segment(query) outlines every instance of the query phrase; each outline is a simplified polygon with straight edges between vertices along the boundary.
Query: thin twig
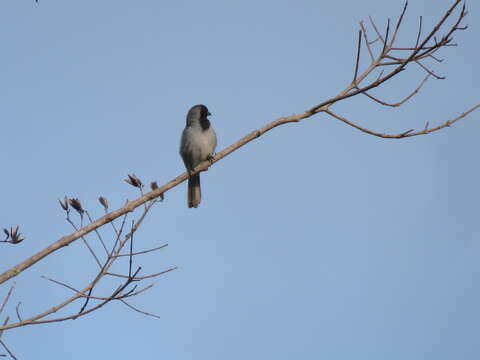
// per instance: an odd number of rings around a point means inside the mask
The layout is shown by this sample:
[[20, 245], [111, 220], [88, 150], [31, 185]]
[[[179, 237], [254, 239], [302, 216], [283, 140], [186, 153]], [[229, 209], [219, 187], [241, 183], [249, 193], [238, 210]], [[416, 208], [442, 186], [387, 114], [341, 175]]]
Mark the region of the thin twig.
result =
[[7, 352], [12, 359], [17, 360], [17, 359], [14, 355], [9, 349], [4, 342], [0, 339], [0, 343]]
[[11, 295], [16, 285], [16, 282], [14, 281], [11, 286], [0, 307], [0, 314], [2, 313], [5, 307], [8, 302]]
[[[397, 51], [412, 51], [418, 49], [427, 51], [431, 51], [435, 49], [437, 49], [439, 48], [438, 44], [437, 46], [433, 45], [435, 46], [424, 46], [423, 48], [415, 47], [394, 47], [390, 48], [390, 50]], [[459, 45], [455, 43], [449, 43], [447, 44], [443, 44], [442, 47], [455, 47]]]
[[[101, 268], [101, 264], [100, 261], [84, 236], [80, 236], [80, 237], [92, 256], [95, 260], [98, 266]], [[77, 227], [70, 218], [71, 217], [67, 216], [67, 220], [76, 231], [78, 232], [79, 230]], [[83, 220], [83, 213], [81, 213]], [[95, 230], [97, 229], [92, 229]]]
[[[42, 275], [41, 278], [42, 278], [49, 281], [67, 288], [68, 289], [81, 294], [81, 292], [75, 288], [67, 284], [57, 280], [52, 279]], [[83, 294], [84, 296], [86, 295], [84, 294]]]
[[384, 45], [385, 41], [383, 37], [379, 31], [371, 16], [369, 16], [369, 20], [372, 27], [377, 35], [378, 38]]
[[388, 49], [388, 41], [389, 37], [390, 23], [390, 19], [388, 19], [386, 32], [384, 44], [381, 54], [384, 55]]
[[392, 37], [390, 43], [389, 47], [390, 47], [394, 44], [399, 30], [405, 14], [408, 6], [408, 1], [406, 1], [402, 12], [398, 20]]
[[116, 239], [111, 251], [110, 256], [110, 258], [115, 251], [116, 251], [117, 245], [120, 239], [122, 232], [123, 234], [123, 230], [128, 214], [129, 213], [125, 213], [119, 230], [117, 233]]
[[155, 284], [156, 283], [152, 283], [138, 290], [129, 292], [128, 294], [124, 294], [116, 297], [116, 299], [120, 299], [137, 296], [138, 295], [152, 288]]
[[0, 327], [0, 338], [1, 338], [5, 329], [5, 327], [8, 323], [10, 318], [11, 317], [7, 316], [4, 321], [2, 327], [1, 329]]
[[436, 57], [432, 54], [429, 54], [428, 57], [430, 57], [434, 60], [439, 63], [443, 62], [444, 59], [441, 59]]
[[376, 102], [382, 105], [392, 107], [398, 107], [402, 105], [418, 93], [430, 76], [430, 74], [428, 74], [416, 88], [415, 90], [410, 93], [410, 94], [400, 101], [396, 103], [389, 103], [381, 100], [375, 97], [367, 92], [362, 93], [371, 99]]
[[352, 83], [356, 85], [357, 83], [357, 79], [359, 66], [361, 49], [362, 30], [359, 30], [358, 35], [357, 54], [356, 59], [354, 77], [353, 75]]
[[[134, 225], [134, 221], [132, 219], [131, 230], [130, 243], [129, 262], [129, 270], [128, 274], [130, 279], [132, 272], [132, 262], [133, 254], [132, 256], [133, 250], [133, 244], [134, 234], [133, 229]], [[145, 205], [146, 207], [146, 204]]]
[[[101, 235], [98, 231], [98, 229], [96, 229], [94, 230], [105, 251], [107, 256], [109, 255], [109, 251], [108, 251], [106, 246]], [[88, 211], [86, 209], [85, 212], [86, 213], [88, 218], [91, 224], [93, 221]]]
[[370, 56], [371, 62], [373, 63], [375, 59], [373, 52], [371, 48], [371, 43], [369, 42], [367, 33], [363, 21], [360, 21], [360, 25], [361, 29], [364, 39], [366, 46]]
[[435, 74], [432, 70], [429, 69], [420, 62], [421, 61], [416, 60], [415, 62], [421, 67], [430, 75], [431, 75], [437, 79], [442, 80], [446, 78]]
[[150, 316], [155, 318], [159, 318], [161, 317], [157, 315], [152, 313], [149, 313], [145, 311], [139, 309], [130, 304], [126, 301], [122, 299], [120, 299], [120, 301], [131, 309], [144, 315]]
[[422, 23], [423, 19], [422, 16], [420, 16], [419, 21], [419, 27], [417, 35], [416, 43], [415, 44], [415, 48], [418, 48], [418, 44], [421, 36], [422, 28]]
[[20, 315], [20, 307], [22, 303], [23, 302], [19, 302], [16, 307], [16, 309], [15, 307], [17, 317], [19, 321], [22, 321], [22, 319]]
[[[143, 280], [145, 279], [157, 277], [164, 274], [177, 269], [176, 265], [163, 271], [152, 274], [133, 278], [133, 280]], [[115, 277], [124, 278], [128, 279], [129, 277], [130, 276], [114, 273], [109, 272], [105, 274], [108, 275]]]
[[121, 257], [133, 255], [134, 256], [151, 252], [161, 249], [168, 246], [168, 244], [165, 244], [160, 246], [146, 250], [143, 251], [126, 254], [121, 254], [115, 255], [112, 257]]
[[427, 134], [450, 126], [454, 123], [463, 118], [480, 107], [480, 104], [478, 104], [461, 114], [455, 118], [447, 121], [437, 126], [430, 129], [426, 128], [420, 131], [414, 131], [414, 129], [410, 129], [401, 133], [396, 134], [392, 134], [382, 133], [376, 132], [361, 126], [335, 113], [330, 110], [325, 110], [326, 113], [339, 120], [365, 133], [379, 137], [384, 138], [397, 139], [415, 136]]

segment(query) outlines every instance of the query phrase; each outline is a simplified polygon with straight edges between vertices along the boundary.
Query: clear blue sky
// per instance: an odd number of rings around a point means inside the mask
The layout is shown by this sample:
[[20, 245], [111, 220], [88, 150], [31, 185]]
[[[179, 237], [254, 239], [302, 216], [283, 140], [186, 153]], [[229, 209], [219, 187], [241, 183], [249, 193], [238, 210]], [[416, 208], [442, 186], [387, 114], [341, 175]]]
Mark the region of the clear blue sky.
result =
[[[322, 115], [270, 132], [212, 167], [202, 178], [204, 200], [198, 210], [187, 210], [185, 183], [167, 193], [165, 201], [154, 210], [135, 239], [138, 250], [166, 243], [170, 245], [157, 254], [137, 259], [146, 271], [159, 271], [176, 264], [179, 269], [159, 279], [154, 289], [133, 302], [162, 319], [146, 318], [117, 303], [84, 318], [60, 324], [22, 328], [6, 333], [4, 339], [20, 359], [300, 359], [361, 360], [449, 359], [476, 360], [480, 358], [480, 286], [479, 173], [478, 158], [480, 119], [479, 111], [444, 131], [400, 141], [375, 138]], [[1, 246], [1, 272], [71, 231], [56, 200], [65, 196], [78, 197], [96, 217], [103, 213], [95, 198], [105, 195], [115, 209], [137, 193], [122, 180], [133, 171], [146, 182], [164, 183], [184, 170], [177, 148], [188, 108], [200, 102], [209, 106], [221, 149], [277, 117], [299, 112], [343, 90], [353, 73], [358, 21], [371, 15], [384, 25], [387, 17], [397, 18], [403, 1], [160, 1], [97, 1], [9, 0], [0, 3], [0, 91], [1, 227], [19, 223], [28, 240], [17, 246]], [[440, 53], [446, 60], [434, 68], [448, 79], [428, 82], [420, 94], [400, 109], [384, 109], [361, 98], [334, 107], [338, 112], [376, 130], [400, 130], [442, 123], [479, 102], [479, 73], [480, 3], [469, 1], [468, 31], [456, 35], [459, 46]], [[14, 302], [22, 301], [23, 317], [43, 311], [70, 293], [39, 278], [42, 274], [79, 286], [92, 275], [93, 261], [78, 242], [18, 276]], [[417, 16], [423, 15], [426, 30], [453, 1], [449, 0], [411, 1], [400, 44], [415, 40]], [[377, 92], [393, 102], [415, 87], [423, 72], [416, 69]]]

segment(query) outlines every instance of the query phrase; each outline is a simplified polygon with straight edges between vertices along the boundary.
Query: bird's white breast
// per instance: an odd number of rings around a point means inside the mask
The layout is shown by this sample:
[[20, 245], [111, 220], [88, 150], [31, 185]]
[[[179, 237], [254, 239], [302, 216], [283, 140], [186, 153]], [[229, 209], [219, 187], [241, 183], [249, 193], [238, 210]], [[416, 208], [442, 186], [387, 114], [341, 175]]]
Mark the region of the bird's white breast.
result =
[[189, 141], [187, 143], [187, 152], [191, 154], [193, 165], [194, 167], [203, 161], [205, 161], [208, 157], [214, 153], [216, 147], [217, 141], [216, 135], [212, 127], [206, 130], [201, 129], [201, 127], [191, 127], [186, 130], [190, 132], [192, 136], [188, 136]]

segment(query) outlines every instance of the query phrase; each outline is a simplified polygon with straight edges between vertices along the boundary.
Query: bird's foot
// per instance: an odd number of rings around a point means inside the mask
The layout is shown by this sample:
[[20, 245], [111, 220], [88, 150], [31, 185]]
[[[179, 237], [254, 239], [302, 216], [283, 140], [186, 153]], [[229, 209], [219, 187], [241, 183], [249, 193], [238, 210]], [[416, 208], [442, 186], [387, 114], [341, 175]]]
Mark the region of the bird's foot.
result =
[[207, 160], [211, 163], [209, 164], [213, 164], [214, 160], [215, 160], [214, 158], [214, 154], [210, 154], [209, 156], [208, 154]]

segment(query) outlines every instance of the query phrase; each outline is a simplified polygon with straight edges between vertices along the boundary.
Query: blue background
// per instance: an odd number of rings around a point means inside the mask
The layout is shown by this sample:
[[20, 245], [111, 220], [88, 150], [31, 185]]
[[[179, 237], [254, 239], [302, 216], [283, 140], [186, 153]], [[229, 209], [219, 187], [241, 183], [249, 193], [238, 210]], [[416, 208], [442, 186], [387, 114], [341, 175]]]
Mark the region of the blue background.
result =
[[[202, 175], [203, 201], [198, 210], [187, 209], [185, 183], [173, 189], [148, 217], [135, 241], [137, 251], [166, 243], [170, 246], [154, 254], [136, 258], [144, 273], [160, 271], [178, 265], [178, 269], [159, 278], [153, 290], [133, 300], [132, 304], [161, 316], [160, 320], [139, 315], [118, 302], [75, 321], [15, 329], [5, 333], [3, 338], [20, 359], [84, 359], [88, 358], [145, 359], [464, 359], [480, 358], [479, 228], [480, 176], [478, 164], [479, 111], [449, 128], [430, 135], [400, 140], [386, 140], [369, 136], [324, 115], [277, 128], [218, 163]], [[148, 183], [154, 179], [162, 184], [185, 170], [177, 149], [187, 110], [195, 103], [207, 104], [219, 141], [218, 151], [279, 116], [300, 112], [340, 92], [352, 79], [359, 21], [372, 15], [383, 28], [388, 17], [397, 18], [404, 4], [400, 1], [189, 1], [14, 1], [0, 3], [0, 158], [2, 163], [0, 221], [3, 228], [18, 223], [27, 238], [21, 245], [1, 245], [1, 272], [72, 231], [56, 199], [66, 196], [79, 198], [96, 218], [104, 212], [96, 199], [100, 194], [108, 198], [113, 210], [139, 194], [122, 180], [132, 172]], [[395, 132], [443, 123], [479, 102], [478, 41], [480, 37], [480, 5], [470, 1], [469, 30], [454, 35], [459, 46], [441, 50], [442, 64], [429, 63], [447, 80], [429, 80], [418, 95], [399, 109], [387, 109], [358, 96], [331, 109], [374, 130]], [[19, 300], [24, 318], [49, 308], [72, 293], [40, 278], [43, 274], [79, 287], [93, 276], [96, 266], [80, 241], [52, 255], [15, 278], [17, 285], [6, 313], [12, 315]], [[426, 32], [453, 2], [449, 0], [411, 1], [398, 44], [405, 46], [415, 42], [419, 14]], [[425, 72], [414, 67], [373, 93], [395, 102], [415, 88]], [[108, 243], [113, 241], [109, 227], [102, 231]], [[3, 285], [0, 295], [6, 294], [9, 285]], [[79, 303], [69, 309], [78, 312]]]

